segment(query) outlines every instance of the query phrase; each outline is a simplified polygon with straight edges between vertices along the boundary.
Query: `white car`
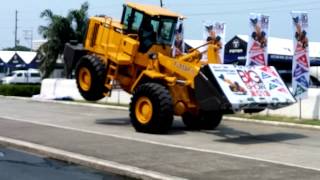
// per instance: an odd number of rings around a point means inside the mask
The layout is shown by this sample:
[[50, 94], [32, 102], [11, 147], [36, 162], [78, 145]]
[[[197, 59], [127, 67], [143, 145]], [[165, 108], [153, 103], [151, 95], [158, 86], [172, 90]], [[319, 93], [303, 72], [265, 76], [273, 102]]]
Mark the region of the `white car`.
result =
[[41, 75], [39, 71], [40, 70], [30, 69], [28, 70], [18, 70], [14, 71], [8, 75], [1, 79], [2, 84], [37, 84], [41, 83]]

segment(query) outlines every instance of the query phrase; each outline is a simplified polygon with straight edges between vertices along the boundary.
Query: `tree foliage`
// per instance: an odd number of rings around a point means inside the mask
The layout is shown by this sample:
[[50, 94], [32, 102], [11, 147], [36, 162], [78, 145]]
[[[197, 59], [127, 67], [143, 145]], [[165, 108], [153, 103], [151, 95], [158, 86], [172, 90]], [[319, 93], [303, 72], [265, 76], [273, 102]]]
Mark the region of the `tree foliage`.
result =
[[49, 9], [44, 10], [40, 15], [40, 17], [46, 19], [49, 23], [45, 26], [39, 26], [39, 32], [43, 37], [43, 38], [47, 39], [47, 42], [40, 46], [38, 51], [41, 56], [41, 60], [40, 69], [42, 72], [44, 78], [48, 77], [52, 72], [56, 64], [56, 60], [62, 55], [64, 49], [64, 45], [71, 40], [75, 40], [81, 43], [85, 34], [86, 23], [88, 19], [88, 10], [89, 6], [88, 2], [84, 2], [79, 9], [70, 10], [67, 16], [63, 16], [55, 14]]

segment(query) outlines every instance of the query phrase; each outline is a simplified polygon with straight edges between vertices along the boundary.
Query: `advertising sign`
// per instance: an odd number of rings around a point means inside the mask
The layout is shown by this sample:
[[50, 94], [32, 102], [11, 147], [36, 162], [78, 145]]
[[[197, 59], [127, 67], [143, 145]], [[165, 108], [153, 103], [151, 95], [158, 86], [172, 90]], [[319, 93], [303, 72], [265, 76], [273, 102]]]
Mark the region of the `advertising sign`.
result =
[[247, 51], [247, 59], [246, 64], [247, 66], [258, 65], [267, 65], [267, 60], [268, 56], [267, 51], [268, 35], [269, 17], [265, 15], [251, 13], [250, 16], [250, 32]]
[[208, 42], [211, 41], [219, 47], [220, 47], [219, 54], [220, 63], [223, 64], [224, 54], [225, 35], [226, 26], [225, 23], [219, 22], [215, 22], [205, 21], [204, 24], [204, 35], [203, 33], [204, 40]]
[[246, 109], [252, 108], [257, 109], [268, 108], [275, 109], [295, 102], [295, 100], [275, 69], [274, 67], [262, 66], [245, 66], [223, 65], [209, 64], [210, 68], [220, 87], [224, 93], [230, 103], [235, 110], [240, 109]]
[[299, 12], [292, 12], [291, 15], [292, 15], [292, 19], [294, 30], [294, 52], [292, 64], [292, 83], [293, 93], [295, 97], [300, 99], [305, 98], [307, 97], [307, 93], [309, 85], [310, 77], [309, 70], [310, 66], [309, 51], [309, 44], [307, 31], [308, 25], [308, 15], [307, 13]]
[[270, 109], [274, 109], [279, 108], [288, 104], [294, 103], [296, 101], [295, 100], [285, 84], [276, 70], [273, 66], [258, 66], [254, 67], [250, 67], [255, 69], [253, 70], [258, 74], [260, 78], [263, 82], [270, 95], [268, 100], [269, 106]]

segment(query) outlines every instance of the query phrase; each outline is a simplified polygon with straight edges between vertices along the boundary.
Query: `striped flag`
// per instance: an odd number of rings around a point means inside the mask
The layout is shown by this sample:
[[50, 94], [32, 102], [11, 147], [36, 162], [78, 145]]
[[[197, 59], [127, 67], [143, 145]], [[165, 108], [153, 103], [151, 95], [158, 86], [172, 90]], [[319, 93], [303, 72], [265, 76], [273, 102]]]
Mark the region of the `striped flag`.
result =
[[309, 72], [310, 66], [309, 51], [308, 30], [307, 32], [308, 26], [308, 14], [304, 12], [292, 12], [291, 15], [292, 15], [292, 19], [294, 31], [294, 52], [292, 64], [292, 89], [294, 97], [297, 98], [302, 99], [307, 97], [310, 78], [310, 74]]
[[264, 15], [260, 14], [251, 13], [250, 16], [250, 32], [248, 45], [247, 52], [247, 59], [246, 64], [247, 66], [256, 65], [267, 65], [267, 60], [268, 56], [267, 52], [268, 32], [269, 20], [269, 16]]

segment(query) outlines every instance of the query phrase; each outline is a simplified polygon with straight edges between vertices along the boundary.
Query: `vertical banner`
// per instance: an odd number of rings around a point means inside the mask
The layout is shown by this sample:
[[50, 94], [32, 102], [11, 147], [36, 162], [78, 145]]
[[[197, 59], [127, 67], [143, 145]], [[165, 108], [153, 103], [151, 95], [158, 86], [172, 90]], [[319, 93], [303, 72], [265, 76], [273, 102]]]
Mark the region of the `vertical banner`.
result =
[[174, 36], [174, 42], [172, 44], [172, 57], [174, 57], [179, 56], [183, 54], [185, 50], [184, 37], [184, 30], [183, 23], [182, 19], [178, 19], [178, 21], [176, 25]]
[[210, 21], [206, 21], [202, 24], [204, 24], [204, 30], [203, 37], [205, 41], [213, 41], [213, 43], [219, 47], [220, 47], [219, 52], [219, 56], [221, 64], [223, 64], [224, 60], [224, 53], [225, 35], [226, 27], [225, 23], [221, 22], [216, 22], [214, 23]]
[[250, 32], [247, 50], [247, 59], [246, 64], [247, 66], [258, 65], [268, 65], [267, 60], [268, 56], [267, 51], [268, 29], [269, 25], [269, 16], [264, 15], [260, 14], [251, 13], [250, 16]]
[[297, 98], [299, 99], [306, 98], [309, 85], [310, 74], [309, 73], [310, 64], [309, 55], [309, 50], [307, 33], [308, 23], [308, 14], [304, 12], [292, 12], [291, 15], [292, 15], [292, 19], [294, 30], [294, 51], [292, 67], [292, 83], [293, 95]]

